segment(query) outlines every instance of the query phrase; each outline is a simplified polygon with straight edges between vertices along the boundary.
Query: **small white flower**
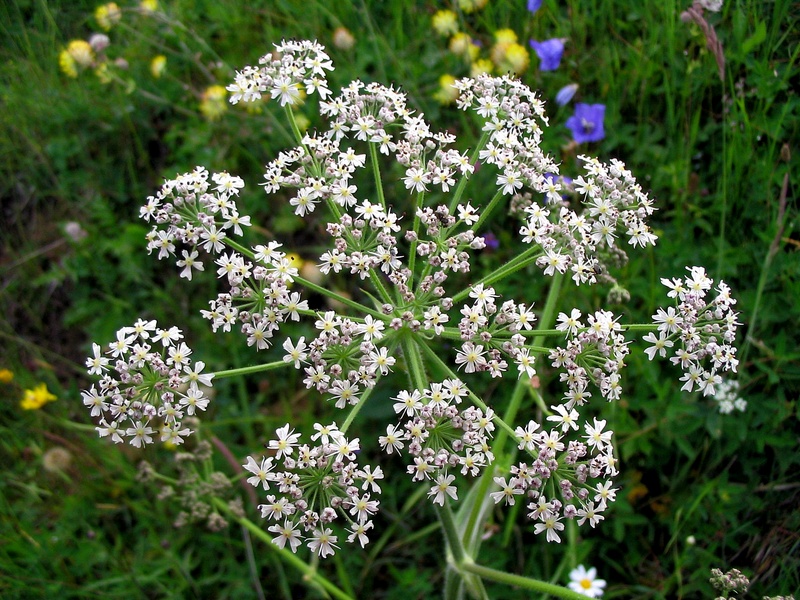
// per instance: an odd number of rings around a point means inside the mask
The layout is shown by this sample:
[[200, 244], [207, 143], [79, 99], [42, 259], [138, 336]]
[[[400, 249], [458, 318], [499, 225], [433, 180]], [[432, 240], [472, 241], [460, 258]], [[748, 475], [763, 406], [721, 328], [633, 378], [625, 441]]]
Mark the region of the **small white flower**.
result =
[[332, 535], [332, 530], [325, 528], [323, 531], [315, 530], [313, 535], [309, 539], [308, 547], [313, 552], [323, 558], [330, 555], [333, 555], [338, 547], [336, 543], [338, 539], [336, 535]]
[[570, 580], [568, 587], [573, 591], [591, 598], [598, 598], [602, 596], [606, 585], [606, 581], [602, 579], [597, 579], [597, 570], [593, 567], [587, 569], [582, 565], [580, 565], [569, 573]]
[[430, 488], [428, 495], [434, 504], [444, 505], [445, 497], [448, 496], [457, 501], [457, 490], [455, 486], [450, 485], [455, 478], [455, 475], [439, 475], [436, 480], [436, 484]]
[[292, 344], [291, 339], [287, 338], [282, 346], [287, 353], [283, 358], [284, 361], [288, 363], [294, 363], [294, 367], [298, 369], [300, 368], [300, 363], [307, 358], [307, 354], [304, 350], [308, 349], [302, 336], [298, 341], [296, 345]]
[[289, 424], [287, 424], [275, 431], [279, 439], [275, 440], [270, 440], [268, 447], [273, 450], [277, 450], [276, 458], [279, 459], [284, 455], [289, 456], [293, 453], [293, 447], [298, 445], [300, 434], [290, 430]]

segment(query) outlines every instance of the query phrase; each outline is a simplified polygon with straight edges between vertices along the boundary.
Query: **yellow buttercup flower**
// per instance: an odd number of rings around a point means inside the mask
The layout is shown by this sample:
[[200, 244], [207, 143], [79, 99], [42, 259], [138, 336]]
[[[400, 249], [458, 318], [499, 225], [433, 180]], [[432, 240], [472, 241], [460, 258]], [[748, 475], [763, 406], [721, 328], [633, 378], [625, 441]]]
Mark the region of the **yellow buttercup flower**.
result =
[[476, 10], [482, 9], [488, 2], [488, 0], [459, 0], [459, 6], [464, 13], [470, 13]]
[[45, 383], [41, 383], [34, 388], [24, 390], [23, 398], [20, 405], [23, 410], [38, 410], [45, 404], [50, 401], [54, 401], [58, 398], [48, 391]]
[[432, 26], [437, 33], [445, 37], [457, 33], [458, 29], [457, 15], [453, 11], [447, 10], [439, 10], [434, 15], [432, 19]]
[[59, 55], [59, 66], [62, 71], [69, 77], [76, 78], [78, 74], [75, 61], [65, 48]]
[[504, 59], [499, 66], [502, 72], [510, 71], [517, 75], [522, 74], [528, 67], [530, 60], [529, 54], [526, 48], [519, 44], [514, 43], [507, 47]]
[[108, 63], [104, 62], [98, 66], [95, 70], [95, 74], [98, 78], [101, 83], [105, 85], [111, 82], [113, 78], [109, 69]]
[[76, 63], [82, 67], [88, 67], [94, 62], [94, 52], [91, 46], [87, 41], [81, 40], [72, 40], [67, 47], [67, 51]]
[[150, 66], [151, 75], [155, 78], [160, 78], [163, 74], [166, 67], [167, 58], [163, 55], [158, 55], [152, 59]]
[[470, 77], [476, 78], [483, 74], [491, 74], [493, 70], [493, 63], [488, 59], [483, 59], [476, 60], [472, 65], [470, 72]]
[[305, 115], [301, 113], [297, 113], [295, 116], [295, 120], [298, 127], [299, 131], [303, 132], [307, 131], [311, 124], [310, 120]]
[[141, 0], [140, 4], [140, 8], [143, 12], [148, 13], [155, 12], [158, 8], [158, 0]]
[[285, 257], [290, 263], [293, 268], [301, 269], [304, 262], [304, 260], [300, 255], [296, 253], [290, 252], [285, 255]]
[[457, 99], [459, 94], [458, 90], [453, 87], [457, 79], [453, 75], [447, 74], [443, 74], [439, 79], [440, 88], [434, 94], [434, 99], [444, 105], [452, 104]]
[[108, 31], [117, 23], [121, 20], [122, 14], [118, 5], [112, 2], [97, 7], [94, 14], [96, 20], [98, 24], [103, 30]]
[[227, 90], [222, 86], [218, 85], [214, 85], [207, 88], [203, 93], [201, 98], [200, 109], [201, 113], [210, 121], [218, 120], [226, 111], [228, 105], [227, 100]]
[[510, 44], [517, 43], [518, 39], [516, 33], [511, 29], [502, 29], [495, 31], [495, 40], [497, 44]]
[[0, 383], [8, 384], [12, 381], [14, 377], [14, 373], [8, 369], [0, 369]]
[[461, 32], [455, 34], [451, 39], [449, 45], [450, 51], [465, 58], [471, 62], [476, 59], [480, 51], [479, 47], [473, 43], [469, 35], [465, 33]]

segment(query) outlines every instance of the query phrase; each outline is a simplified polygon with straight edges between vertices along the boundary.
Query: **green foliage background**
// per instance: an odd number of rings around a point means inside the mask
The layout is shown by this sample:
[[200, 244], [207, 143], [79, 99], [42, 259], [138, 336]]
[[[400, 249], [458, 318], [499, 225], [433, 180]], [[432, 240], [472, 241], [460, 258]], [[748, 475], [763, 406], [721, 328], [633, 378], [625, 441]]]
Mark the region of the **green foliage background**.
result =
[[[329, 49], [335, 65], [332, 90], [356, 78], [398, 84], [431, 121], [467, 127], [459, 112], [432, 100], [441, 73], [468, 74], [431, 28], [431, 14], [449, 3], [398, 0], [162, 2], [161, 7], [180, 28], [125, 14], [107, 53], [129, 61], [119, 84], [103, 84], [87, 72], [75, 81], [59, 72], [57, 56], [68, 41], [97, 31], [92, 1], [21, 0], [0, 5], [0, 203], [0, 367], [14, 371], [14, 382], [0, 385], [0, 595], [5, 598], [254, 597], [255, 580], [278, 598], [320, 594], [235, 525], [220, 533], [171, 527], [175, 509], [136, 479], [136, 465], [143, 457], [168, 468], [170, 459], [154, 451], [137, 453], [98, 441], [80, 399], [84, 359], [93, 341], [112, 340], [114, 331], [142, 315], [182, 327], [213, 370], [250, 364], [256, 355], [232, 337], [214, 338], [197, 313], [216, 288], [211, 275], [185, 287], [171, 268], [146, 255], [138, 207], [163, 179], [200, 165], [241, 175], [250, 186], [244, 209], [305, 259], [319, 252], [289, 208], [265, 197], [256, 185], [263, 164], [291, 139], [268, 109], [259, 116], [232, 109], [211, 123], [198, 112], [199, 94], [211, 83], [227, 85], [236, 67], [251, 64], [281, 38], [313, 38], [331, 47], [333, 29], [344, 25], [356, 36], [353, 50]], [[497, 514], [481, 555], [489, 565], [564, 584], [569, 565], [592, 563], [609, 583], [606, 598], [711, 598], [708, 569], [738, 567], [752, 577], [751, 597], [800, 592], [800, 495], [797, 402], [800, 391], [800, 270], [797, 202], [800, 126], [797, 92], [800, 8], [791, 1], [727, 0], [720, 15], [708, 15], [726, 52], [723, 82], [700, 29], [678, 18], [687, 5], [672, 1], [550, 0], [533, 16], [522, 1], [491, 0], [485, 9], [462, 20], [472, 35], [490, 40], [493, 30], [511, 26], [522, 40], [562, 37], [569, 41], [559, 70], [538, 72], [535, 58], [522, 80], [543, 92], [553, 124], [545, 143], [568, 175], [576, 160], [564, 122], [572, 110], [553, 103], [558, 88], [579, 81], [578, 100], [606, 104], [606, 138], [591, 148], [602, 158], [620, 157], [657, 200], [658, 249], [634, 257], [618, 274], [634, 300], [613, 310], [646, 321], [663, 299], [659, 277], [680, 277], [684, 265], [700, 264], [732, 286], [744, 325], [740, 382], [749, 407], [745, 414], [722, 416], [704, 398], [681, 393], [674, 369], [631, 354], [623, 401], [604, 409], [616, 432], [622, 461], [621, 491], [613, 512], [597, 530], [575, 532], [564, 548], [540, 544], [521, 514]], [[359, 598], [426, 598], [440, 595], [442, 545], [432, 512], [424, 501], [404, 505], [415, 491], [405, 477], [395, 477], [383, 498], [385, 539], [363, 552], [348, 552], [320, 568]], [[241, 460], [287, 419], [309, 423], [328, 414], [288, 378], [221, 384], [208, 423]], [[18, 403], [22, 390], [44, 381], [60, 398], [40, 411], [22, 412]], [[57, 445], [72, 453], [72, 465], [54, 473], [43, 468], [43, 455]], [[154, 80], [148, 65], [161, 46], [181, 49], [168, 57], [168, 78]], [[502, 246], [485, 257], [485, 269], [505, 260], [514, 232], [495, 231]], [[79, 243], [68, 239], [63, 227], [74, 220], [88, 233]], [[606, 290], [596, 289], [581, 308], [604, 307]], [[366, 414], [365, 433], [381, 426], [379, 410]], [[518, 591], [490, 587], [492, 597], [528, 597]]]

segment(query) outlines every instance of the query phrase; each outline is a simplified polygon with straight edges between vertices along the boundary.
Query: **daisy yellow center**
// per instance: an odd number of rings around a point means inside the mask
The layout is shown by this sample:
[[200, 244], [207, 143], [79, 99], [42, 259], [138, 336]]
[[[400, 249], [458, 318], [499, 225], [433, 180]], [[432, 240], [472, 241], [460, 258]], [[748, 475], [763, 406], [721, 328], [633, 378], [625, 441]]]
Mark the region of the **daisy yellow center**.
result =
[[580, 583], [581, 587], [588, 590], [592, 587], [592, 582], [589, 578], [585, 578], [580, 581]]

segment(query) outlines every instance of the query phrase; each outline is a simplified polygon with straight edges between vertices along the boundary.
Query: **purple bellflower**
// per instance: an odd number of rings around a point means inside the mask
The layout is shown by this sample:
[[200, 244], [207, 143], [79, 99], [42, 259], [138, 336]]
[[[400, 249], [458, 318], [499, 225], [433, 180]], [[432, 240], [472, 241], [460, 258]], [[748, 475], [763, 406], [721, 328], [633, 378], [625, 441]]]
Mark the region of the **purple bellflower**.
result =
[[593, 104], [577, 103], [575, 106], [575, 114], [567, 120], [566, 125], [573, 133], [573, 138], [577, 143], [594, 142], [604, 139], [604, 129], [603, 124], [606, 105], [600, 104]]
[[499, 240], [496, 235], [491, 232], [487, 232], [482, 234], [486, 247], [492, 250], [496, 250], [499, 248], [500, 244]]
[[559, 106], [563, 106], [567, 104], [573, 97], [579, 88], [579, 84], [575, 83], [571, 83], [561, 88], [556, 95], [556, 102]]
[[527, 10], [532, 13], [534, 13], [539, 10], [543, 2], [543, 0], [528, 0], [527, 3]]
[[564, 51], [564, 38], [554, 38], [540, 42], [534, 40], [530, 40], [530, 45], [536, 52], [540, 60], [540, 65], [539, 67], [541, 71], [551, 71], [555, 70], [559, 67], [561, 58]]

